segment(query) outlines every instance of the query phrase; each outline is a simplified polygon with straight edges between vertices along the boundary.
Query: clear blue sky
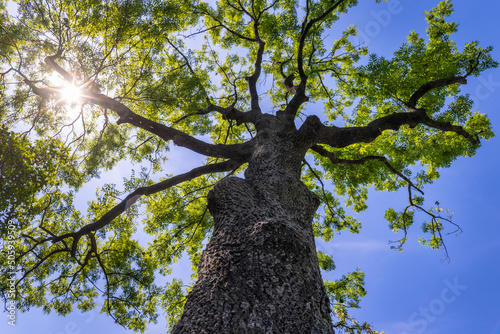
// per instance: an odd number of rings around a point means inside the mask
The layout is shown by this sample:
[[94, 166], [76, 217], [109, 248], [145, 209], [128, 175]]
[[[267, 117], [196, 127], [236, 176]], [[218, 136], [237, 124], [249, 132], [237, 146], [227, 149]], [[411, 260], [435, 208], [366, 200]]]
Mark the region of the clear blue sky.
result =
[[[442, 263], [444, 252], [433, 251], [418, 244], [418, 220], [410, 234], [411, 239], [401, 254], [390, 250], [388, 241], [398, 239], [388, 228], [383, 216], [387, 206], [404, 207], [407, 195], [403, 193], [371, 193], [368, 210], [358, 217], [364, 223], [362, 233], [353, 236], [346, 233], [337, 236], [328, 244], [318, 242], [318, 249], [333, 253], [337, 268], [335, 272], [325, 274], [324, 278], [336, 278], [359, 267], [366, 275], [366, 287], [368, 294], [361, 303], [361, 310], [353, 312], [358, 320], [371, 322], [377, 330], [385, 330], [389, 334], [445, 333], [464, 334], [500, 334], [500, 260], [500, 219], [498, 210], [500, 206], [500, 138], [495, 138], [482, 145], [475, 157], [458, 159], [449, 169], [441, 171], [442, 177], [432, 185], [425, 188], [427, 204], [439, 200], [441, 204], [455, 212], [454, 221], [462, 227], [463, 234], [445, 239], [452, 261]], [[369, 0], [352, 10], [348, 23], [358, 25], [371, 51], [388, 56], [405, 41], [405, 37], [411, 29], [421, 32], [425, 29], [424, 11], [436, 5], [439, 1], [391, 0], [387, 3], [376, 4], [374, 0]], [[97, 312], [82, 315], [74, 314], [64, 318], [53, 315], [44, 315], [38, 309], [25, 314], [18, 314], [17, 327], [8, 326], [6, 316], [0, 323], [0, 332], [22, 334], [35, 332], [43, 334], [116, 333], [130, 333]], [[451, 18], [459, 23], [459, 30], [454, 39], [459, 46], [473, 40], [480, 40], [482, 46], [495, 45], [494, 58], [500, 61], [500, 26], [499, 22], [500, 2], [454, 0], [455, 13]], [[471, 78], [463, 90], [469, 92], [476, 100], [475, 108], [489, 115], [496, 133], [500, 136], [500, 70], [490, 70], [480, 78]], [[189, 168], [172, 157], [166, 167], [170, 171], [182, 172]], [[149, 327], [148, 333], [164, 333], [164, 322]], [[180, 276], [189, 277], [187, 266], [181, 263], [177, 268]], [[176, 153], [184, 163], [189, 160], [183, 153]]]

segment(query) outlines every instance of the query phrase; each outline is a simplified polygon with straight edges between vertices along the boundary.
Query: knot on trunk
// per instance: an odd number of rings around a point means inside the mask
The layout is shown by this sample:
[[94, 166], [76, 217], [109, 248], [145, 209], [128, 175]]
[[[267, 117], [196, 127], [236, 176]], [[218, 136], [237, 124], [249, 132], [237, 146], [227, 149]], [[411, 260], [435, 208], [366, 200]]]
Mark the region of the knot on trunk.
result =
[[236, 177], [228, 177], [230, 178], [225, 178], [216, 183], [212, 189], [207, 193], [207, 206], [212, 216], [214, 217], [220, 214], [224, 214], [228, 210], [234, 210], [234, 208], [238, 208], [240, 210], [250, 209], [254, 207], [253, 198], [255, 197], [253, 189], [249, 183], [243, 179]]

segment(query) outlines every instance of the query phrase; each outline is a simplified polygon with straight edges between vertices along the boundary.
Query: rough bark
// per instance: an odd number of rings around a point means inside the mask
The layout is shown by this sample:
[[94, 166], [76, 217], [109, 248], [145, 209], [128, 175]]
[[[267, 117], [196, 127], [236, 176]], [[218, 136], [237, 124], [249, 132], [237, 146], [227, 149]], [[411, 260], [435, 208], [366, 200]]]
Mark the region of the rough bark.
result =
[[208, 194], [208, 207], [214, 219], [213, 235], [201, 257], [198, 268], [198, 281], [188, 296], [183, 315], [173, 330], [174, 334], [187, 333], [333, 333], [329, 301], [323, 285], [319, 268], [312, 228], [312, 219], [320, 201], [300, 180], [301, 162], [308, 147], [297, 136], [297, 131], [282, 135], [264, 129], [258, 134], [256, 147], [244, 179], [236, 177], [223, 179]]

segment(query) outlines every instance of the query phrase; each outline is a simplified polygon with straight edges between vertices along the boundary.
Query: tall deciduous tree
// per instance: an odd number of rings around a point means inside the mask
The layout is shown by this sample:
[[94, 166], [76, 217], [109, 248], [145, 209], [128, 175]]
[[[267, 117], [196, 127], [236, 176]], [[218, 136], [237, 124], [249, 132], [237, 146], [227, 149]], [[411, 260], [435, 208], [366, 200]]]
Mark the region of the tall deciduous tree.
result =
[[[459, 47], [451, 40], [458, 24], [447, 21], [453, 6], [446, 0], [425, 14], [428, 25], [426, 37], [411, 31], [407, 42], [389, 59], [368, 53], [366, 46], [354, 44], [357, 28], [340, 23], [357, 0], [223, 0], [205, 3], [197, 0], [110, 0], [106, 1], [18, 0], [18, 18], [10, 18], [1, 2], [0, 59], [1, 72], [0, 137], [0, 212], [3, 234], [8, 221], [18, 225], [16, 290], [19, 309], [25, 311], [33, 307], [68, 315], [75, 306], [84, 312], [99, 307], [124, 327], [144, 331], [148, 322], [157, 320], [159, 307], [164, 307], [173, 333], [333, 333], [335, 329], [373, 331], [367, 325], [349, 321], [348, 307], [356, 307], [364, 293], [362, 272], [356, 271], [335, 282], [323, 282], [320, 271], [334, 269], [332, 256], [315, 250], [315, 237], [328, 241], [341, 230], [359, 231], [361, 224], [349, 214], [364, 210], [369, 186], [383, 192], [407, 188], [409, 201], [407, 208], [388, 209], [386, 216], [392, 230], [403, 234], [395, 249], [401, 249], [416, 211], [427, 215], [422, 243], [442, 250], [444, 229], [457, 228], [440, 208], [425, 208], [422, 187], [439, 178], [438, 168], [448, 167], [458, 156], [473, 156], [483, 140], [493, 136], [487, 116], [473, 111], [470, 97], [459, 92], [469, 78], [498, 65], [490, 58], [491, 47], [481, 47], [477, 41]], [[123, 162], [133, 171], [121, 186], [103, 183], [85, 213], [75, 206], [75, 197], [83, 185]], [[171, 144], [206, 156], [206, 163], [177, 175], [162, 175]], [[163, 284], [158, 277], [170, 274], [172, 265], [184, 255], [190, 256], [196, 283], [185, 290], [179, 279]], [[5, 297], [9, 287], [4, 279], [0, 288]], [[138, 228], [149, 235], [138, 240]]]

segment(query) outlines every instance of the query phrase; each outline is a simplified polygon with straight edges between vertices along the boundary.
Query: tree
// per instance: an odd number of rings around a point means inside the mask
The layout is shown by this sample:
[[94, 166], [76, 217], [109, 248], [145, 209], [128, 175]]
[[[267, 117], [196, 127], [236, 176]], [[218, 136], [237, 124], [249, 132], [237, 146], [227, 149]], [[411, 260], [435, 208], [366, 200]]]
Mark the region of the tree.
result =
[[[417, 211], [429, 216], [421, 243], [444, 251], [444, 228], [457, 228], [440, 207], [425, 208], [422, 187], [439, 178], [438, 168], [448, 167], [457, 156], [473, 156], [482, 140], [493, 136], [487, 115], [472, 112], [472, 99], [459, 91], [468, 78], [498, 65], [490, 56], [491, 49], [472, 42], [459, 49], [450, 36], [457, 31], [457, 24], [446, 20], [453, 10], [449, 0], [426, 13], [427, 37], [412, 32], [391, 59], [369, 54], [365, 46], [354, 44], [355, 26], [342, 27], [341, 19], [358, 1], [219, 1], [216, 5], [194, 1], [127, 1], [19, 1], [19, 19], [11, 19], [2, 7], [0, 42], [3, 103], [0, 108], [2, 146], [0, 172], [3, 193], [0, 209], [3, 235], [8, 222], [14, 222], [21, 232], [15, 244], [19, 272], [15, 286], [21, 311], [35, 306], [67, 315], [75, 305], [84, 312], [96, 307], [103, 296], [102, 310], [126, 328], [143, 331], [148, 322], [156, 320], [159, 305], [166, 309], [173, 333], [258, 333], [262, 332], [333, 333], [335, 329], [373, 331], [365, 324], [349, 323], [348, 307], [356, 307], [364, 293], [362, 272], [354, 272], [335, 282], [322, 282], [320, 269], [334, 269], [332, 256], [316, 251], [314, 238], [330, 240], [335, 232], [346, 230], [356, 233], [362, 225], [341, 205], [342, 199], [353, 212], [364, 211], [369, 186], [384, 192], [407, 188], [409, 203], [403, 210], [388, 209], [386, 216], [392, 230], [404, 233], [394, 249], [402, 249]], [[86, 213], [80, 212], [75, 199], [83, 185], [123, 161], [129, 161], [132, 172], [121, 187], [106, 183], [97, 192]], [[171, 143], [207, 157], [204, 164], [180, 175], [161, 175]], [[198, 272], [188, 294], [177, 279], [162, 286], [158, 277], [165, 274], [185, 252]], [[137, 239], [136, 231], [140, 227], [150, 236], [146, 241]], [[76, 99], [67, 95], [70, 87], [80, 90]], [[4, 297], [10, 287], [2, 282]]]

